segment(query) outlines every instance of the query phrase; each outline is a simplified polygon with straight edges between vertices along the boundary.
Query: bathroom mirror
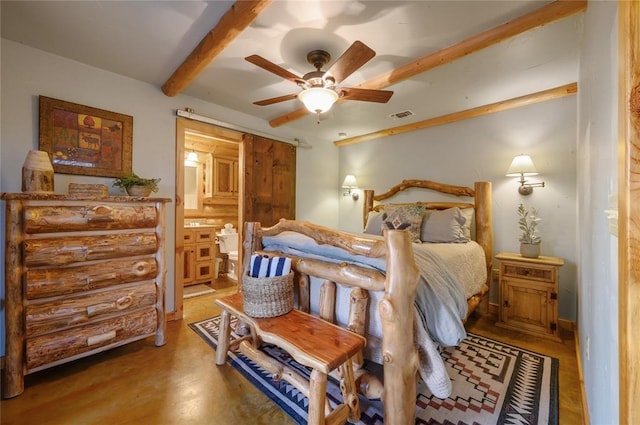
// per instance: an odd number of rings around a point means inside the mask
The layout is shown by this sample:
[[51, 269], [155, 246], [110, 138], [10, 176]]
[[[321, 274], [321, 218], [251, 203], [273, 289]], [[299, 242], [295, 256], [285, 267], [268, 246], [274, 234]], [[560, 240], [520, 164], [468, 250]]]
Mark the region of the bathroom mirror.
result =
[[184, 170], [185, 170], [184, 181], [184, 209], [198, 209], [198, 169], [197, 165], [185, 165]]

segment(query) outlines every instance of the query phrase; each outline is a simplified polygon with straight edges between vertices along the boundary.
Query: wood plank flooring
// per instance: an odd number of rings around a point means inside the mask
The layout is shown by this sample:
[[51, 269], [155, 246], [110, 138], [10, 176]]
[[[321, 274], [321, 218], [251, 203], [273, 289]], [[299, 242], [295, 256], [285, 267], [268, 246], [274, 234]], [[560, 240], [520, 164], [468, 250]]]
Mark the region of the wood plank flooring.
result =
[[[186, 325], [219, 314], [213, 302], [214, 298], [234, 292], [236, 287], [219, 288], [215, 293], [185, 300], [184, 320], [168, 322], [167, 345], [156, 348], [151, 338], [27, 376], [23, 395], [0, 402], [0, 422], [4, 425], [91, 424], [187, 424], [191, 425], [294, 424], [279, 408], [229, 365], [217, 367], [214, 360], [214, 351]], [[472, 332], [559, 358], [560, 362], [560, 424], [582, 424], [582, 413], [573, 335], [569, 332], [562, 332], [563, 343], [549, 342], [494, 327], [495, 317], [473, 317], [468, 323], [468, 329]]]

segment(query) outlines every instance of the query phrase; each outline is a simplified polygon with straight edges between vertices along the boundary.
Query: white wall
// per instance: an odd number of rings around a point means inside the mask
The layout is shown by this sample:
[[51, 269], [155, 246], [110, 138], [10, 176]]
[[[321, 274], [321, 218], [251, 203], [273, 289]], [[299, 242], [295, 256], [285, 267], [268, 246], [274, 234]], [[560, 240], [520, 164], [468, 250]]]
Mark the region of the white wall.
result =
[[617, 70], [618, 66], [617, 13], [616, 2], [599, 2], [590, 1], [584, 19], [584, 38], [580, 61], [580, 85], [578, 108], [578, 172], [579, 262], [579, 287], [578, 324], [582, 364], [591, 424], [607, 424], [618, 423], [619, 412], [618, 323], [618, 299], [617, 238], [609, 233], [605, 210], [609, 208], [609, 196], [617, 194]]
[[[133, 170], [142, 176], [162, 178], [157, 196], [175, 199], [175, 110], [191, 107], [199, 114], [266, 134], [273, 134], [292, 141], [295, 137], [284, 128], [277, 133], [264, 121], [186, 96], [167, 97], [155, 86], [95, 68], [10, 41], [2, 38], [1, 47], [1, 73], [0, 192], [21, 192], [21, 168], [28, 150], [38, 149], [38, 96], [42, 95], [133, 116]], [[313, 149], [299, 149], [300, 160], [298, 167], [298, 205], [312, 204], [320, 195], [327, 199], [322, 205], [302, 210], [304, 215], [316, 221], [335, 226], [337, 219], [334, 179], [337, 174], [337, 150], [330, 145], [308, 140]], [[167, 205], [166, 225], [167, 285], [167, 311], [174, 311], [174, 270], [175, 202]], [[69, 182], [100, 183], [108, 185], [112, 193], [119, 194], [118, 189], [110, 187], [113, 179], [75, 175], [55, 174], [55, 193], [66, 193]], [[4, 208], [0, 214], [0, 239], [4, 241]], [[0, 261], [0, 279], [4, 282], [4, 261]], [[0, 353], [4, 354], [4, 335], [0, 335]], [[0, 329], [4, 334], [4, 309], [1, 307], [2, 319]], [[0, 285], [0, 300], [4, 300], [4, 285]], [[0, 244], [0, 258], [4, 258], [4, 244]], [[303, 190], [307, 185], [318, 188], [318, 190]]]
[[[340, 163], [340, 175], [355, 174], [360, 187], [383, 192], [404, 179], [426, 179], [461, 185], [473, 186], [473, 181], [492, 181], [493, 191], [494, 254], [505, 251], [519, 252], [517, 205], [522, 202], [525, 206], [537, 208], [541, 217], [542, 255], [564, 257], [565, 263], [560, 272], [559, 316], [575, 321], [577, 288], [576, 280], [577, 260], [576, 231], [576, 96], [570, 96], [529, 106], [427, 129], [348, 146], [341, 148]], [[540, 174], [530, 180], [545, 182], [546, 188], [537, 188], [528, 196], [518, 195], [516, 179], [504, 176], [514, 156], [524, 152], [531, 156]], [[356, 202], [344, 197], [340, 203], [340, 228], [358, 233], [362, 227], [362, 211], [363, 199]], [[421, 191], [415, 190], [412, 195], [398, 198], [415, 200]], [[491, 288], [491, 301], [497, 303], [497, 288]]]

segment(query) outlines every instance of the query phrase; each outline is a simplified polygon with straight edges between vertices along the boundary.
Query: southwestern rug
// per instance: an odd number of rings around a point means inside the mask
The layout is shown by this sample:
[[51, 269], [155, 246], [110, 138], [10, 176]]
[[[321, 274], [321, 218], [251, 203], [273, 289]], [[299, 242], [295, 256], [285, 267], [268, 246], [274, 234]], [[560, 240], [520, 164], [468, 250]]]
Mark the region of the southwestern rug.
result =
[[[469, 335], [458, 347], [450, 347], [440, 352], [453, 383], [452, 395], [445, 400], [434, 397], [422, 381], [418, 382], [415, 424], [470, 425], [517, 424], [558, 424], [558, 360], [553, 358], [473, 334]], [[307, 424], [308, 400], [286, 381], [273, 381], [268, 373], [240, 353], [229, 353], [229, 361], [236, 369], [287, 413], [298, 424]], [[362, 413], [360, 424], [365, 425], [384, 424], [381, 400], [370, 400], [360, 397], [360, 405]], [[219, 316], [188, 325], [214, 349], [217, 345]], [[287, 353], [275, 346], [266, 345], [262, 350], [308, 378], [311, 372], [305, 367], [296, 363]], [[335, 406], [341, 399], [338, 383], [329, 378], [327, 389], [329, 401]], [[381, 375], [381, 366], [373, 363], [366, 365], [371, 371]], [[235, 318], [232, 318], [232, 330], [235, 326]], [[232, 331], [232, 338], [237, 337]]]

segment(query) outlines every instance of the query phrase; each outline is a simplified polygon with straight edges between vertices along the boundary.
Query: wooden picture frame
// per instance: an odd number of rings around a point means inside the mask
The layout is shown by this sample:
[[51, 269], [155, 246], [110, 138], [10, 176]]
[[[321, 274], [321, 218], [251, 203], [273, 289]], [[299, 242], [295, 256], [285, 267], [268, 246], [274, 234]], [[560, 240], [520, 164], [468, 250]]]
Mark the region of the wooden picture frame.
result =
[[126, 115], [39, 95], [39, 150], [48, 151], [55, 173], [111, 177], [122, 177], [132, 173], [132, 142], [133, 116]]

